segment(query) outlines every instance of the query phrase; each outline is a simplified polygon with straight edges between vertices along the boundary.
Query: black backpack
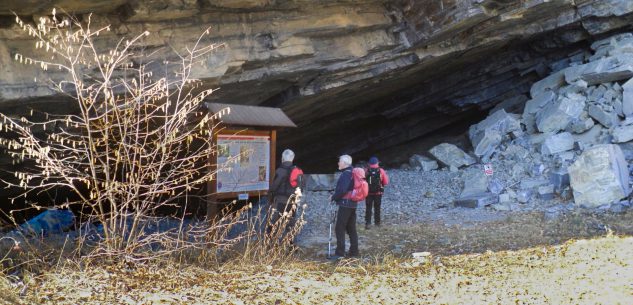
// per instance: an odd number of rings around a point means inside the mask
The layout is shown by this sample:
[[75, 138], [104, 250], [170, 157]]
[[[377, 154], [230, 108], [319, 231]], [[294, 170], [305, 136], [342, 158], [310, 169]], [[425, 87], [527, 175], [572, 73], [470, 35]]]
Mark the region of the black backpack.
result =
[[369, 188], [369, 193], [378, 193], [383, 191], [383, 187], [382, 185], [380, 172], [380, 168], [369, 168], [367, 171], [366, 180], [368, 184]]

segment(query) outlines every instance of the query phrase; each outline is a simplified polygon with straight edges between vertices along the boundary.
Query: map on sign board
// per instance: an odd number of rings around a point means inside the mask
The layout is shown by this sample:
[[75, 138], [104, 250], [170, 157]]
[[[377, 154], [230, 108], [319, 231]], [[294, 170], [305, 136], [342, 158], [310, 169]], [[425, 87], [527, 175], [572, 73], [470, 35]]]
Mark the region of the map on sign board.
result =
[[262, 190], [268, 190], [269, 186], [270, 144], [270, 136], [229, 135], [217, 135], [217, 163], [218, 167], [217, 178], [217, 193], [238, 192], [244, 192]]
[[491, 163], [488, 163], [484, 164], [484, 172], [486, 176], [492, 176], [493, 174], [493, 167]]

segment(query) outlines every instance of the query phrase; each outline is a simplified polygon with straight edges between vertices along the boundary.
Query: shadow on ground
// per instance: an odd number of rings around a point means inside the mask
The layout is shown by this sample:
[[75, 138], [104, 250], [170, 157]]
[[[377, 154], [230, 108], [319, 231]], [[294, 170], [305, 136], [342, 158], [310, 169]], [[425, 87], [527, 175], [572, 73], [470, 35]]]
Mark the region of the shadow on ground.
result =
[[[386, 224], [368, 229], [358, 224], [359, 246], [363, 256], [378, 256], [388, 254], [398, 257], [410, 257], [412, 253], [426, 251], [438, 256], [474, 253], [481, 253], [489, 251], [517, 250], [531, 247], [561, 244], [573, 239], [587, 239], [606, 235], [609, 231], [616, 235], [633, 236], [633, 210], [618, 214], [608, 213], [599, 213], [592, 211], [576, 210], [552, 216], [545, 212], [509, 213], [503, 217], [487, 221], [448, 224], [443, 221], [433, 221], [425, 223], [407, 224]], [[308, 243], [302, 248], [301, 259], [322, 259], [327, 251], [328, 236]], [[332, 238], [332, 245], [335, 246], [336, 239]]]

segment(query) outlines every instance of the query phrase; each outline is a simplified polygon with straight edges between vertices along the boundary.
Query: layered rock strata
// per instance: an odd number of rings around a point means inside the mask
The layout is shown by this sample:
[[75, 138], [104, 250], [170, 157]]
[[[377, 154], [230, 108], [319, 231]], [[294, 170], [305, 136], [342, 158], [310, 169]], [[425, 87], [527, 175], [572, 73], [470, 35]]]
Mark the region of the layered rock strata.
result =
[[[532, 84], [560, 68], [582, 59], [592, 42], [605, 34], [629, 28], [633, 17], [633, 2], [626, 0], [555, 0], [551, 1], [489, 0], [363, 0], [276, 1], [272, 0], [144, 0], [86, 1], [73, 0], [37, 1], [5, 0], [0, 5], [0, 110], [19, 112], [30, 106], [57, 109], [66, 101], [54, 92], [44, 80], [58, 75], [42, 72], [36, 67], [23, 66], [13, 61], [15, 52], [33, 51], [34, 42], [17, 29], [12, 11], [27, 20], [37, 21], [39, 16], [49, 14], [53, 7], [59, 7], [96, 26], [111, 24], [111, 32], [98, 43], [98, 47], [107, 48], [122, 39], [147, 31], [151, 33], [143, 42], [144, 61], [156, 60], [155, 71], [164, 71], [158, 63], [176, 60], [172, 50], [182, 51], [186, 45], [192, 45], [201, 33], [210, 27], [211, 34], [207, 41], [225, 45], [195, 69], [195, 76], [203, 80], [205, 86], [222, 88], [209, 99], [219, 102], [282, 107], [298, 125], [297, 129], [282, 131], [279, 136], [279, 146], [293, 148], [306, 167], [316, 169], [332, 162], [337, 154], [348, 153], [358, 157], [381, 154], [395, 160], [407, 160], [393, 148], [414, 142], [460, 121], [482, 116], [485, 111], [500, 103], [520, 103], [528, 98]], [[600, 77], [599, 73], [579, 80], [591, 85]], [[590, 111], [588, 115], [601, 116], [600, 111]]]

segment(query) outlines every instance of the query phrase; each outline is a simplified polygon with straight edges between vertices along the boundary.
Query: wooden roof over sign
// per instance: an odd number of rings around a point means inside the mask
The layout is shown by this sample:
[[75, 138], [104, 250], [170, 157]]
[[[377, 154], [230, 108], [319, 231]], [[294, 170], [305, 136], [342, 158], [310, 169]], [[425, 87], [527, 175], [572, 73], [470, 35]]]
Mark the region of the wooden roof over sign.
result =
[[229, 106], [230, 110], [228, 114], [222, 116], [220, 120], [227, 125], [246, 126], [284, 127], [297, 127], [280, 108], [241, 105], [216, 103], [206, 103], [207, 108], [212, 112], [216, 113]]

